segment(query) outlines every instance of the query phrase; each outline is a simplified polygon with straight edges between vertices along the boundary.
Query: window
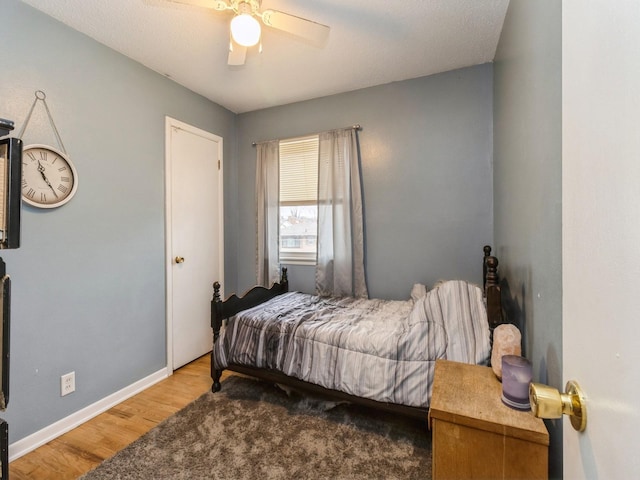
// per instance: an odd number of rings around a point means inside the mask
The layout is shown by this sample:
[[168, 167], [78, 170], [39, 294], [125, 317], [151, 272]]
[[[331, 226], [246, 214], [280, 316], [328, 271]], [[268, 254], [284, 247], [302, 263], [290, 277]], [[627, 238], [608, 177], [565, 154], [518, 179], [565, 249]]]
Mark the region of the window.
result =
[[316, 261], [317, 234], [318, 154], [318, 136], [310, 136], [281, 141], [279, 145], [279, 163], [280, 167], [279, 190], [279, 253], [281, 262], [313, 265]]

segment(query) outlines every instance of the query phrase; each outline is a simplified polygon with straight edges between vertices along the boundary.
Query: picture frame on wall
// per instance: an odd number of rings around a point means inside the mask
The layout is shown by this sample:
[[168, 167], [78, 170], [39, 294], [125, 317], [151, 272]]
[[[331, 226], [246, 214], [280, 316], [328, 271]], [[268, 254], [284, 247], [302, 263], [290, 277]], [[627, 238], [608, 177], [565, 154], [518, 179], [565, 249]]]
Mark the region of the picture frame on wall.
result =
[[20, 138], [0, 138], [0, 249], [14, 249], [20, 247], [21, 227], [21, 212], [22, 150], [23, 145]]
[[6, 265], [2, 258], [0, 258], [0, 376], [0, 411], [4, 411], [9, 403], [10, 351], [10, 324], [11, 310], [10, 306], [11, 302], [11, 279], [6, 273]]

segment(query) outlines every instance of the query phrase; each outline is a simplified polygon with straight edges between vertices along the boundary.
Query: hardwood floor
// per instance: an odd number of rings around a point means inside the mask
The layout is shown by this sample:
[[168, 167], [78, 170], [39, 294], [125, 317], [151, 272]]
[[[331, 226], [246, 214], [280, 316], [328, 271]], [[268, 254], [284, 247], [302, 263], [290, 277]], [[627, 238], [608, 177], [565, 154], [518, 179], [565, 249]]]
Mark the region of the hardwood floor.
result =
[[10, 463], [8, 476], [13, 480], [58, 480], [75, 479], [93, 468], [122, 449], [161, 422], [197, 398], [211, 388], [210, 365], [210, 356], [206, 355], [177, 370], [170, 377], [119, 404], [78, 427]]

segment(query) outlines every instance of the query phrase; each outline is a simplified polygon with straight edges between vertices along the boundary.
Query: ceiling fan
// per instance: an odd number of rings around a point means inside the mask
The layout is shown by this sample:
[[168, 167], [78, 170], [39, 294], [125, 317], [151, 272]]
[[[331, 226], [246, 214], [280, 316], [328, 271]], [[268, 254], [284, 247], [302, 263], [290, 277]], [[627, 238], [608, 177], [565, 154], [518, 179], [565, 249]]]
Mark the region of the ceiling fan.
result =
[[307, 40], [318, 45], [322, 44], [328, 36], [330, 28], [326, 25], [272, 9], [260, 11], [262, 0], [169, 0], [173, 2], [203, 7], [219, 11], [230, 11], [234, 13], [230, 26], [230, 39], [228, 61], [228, 65], [244, 65], [247, 49], [260, 43], [261, 35], [261, 23], [269, 27], [289, 33]]

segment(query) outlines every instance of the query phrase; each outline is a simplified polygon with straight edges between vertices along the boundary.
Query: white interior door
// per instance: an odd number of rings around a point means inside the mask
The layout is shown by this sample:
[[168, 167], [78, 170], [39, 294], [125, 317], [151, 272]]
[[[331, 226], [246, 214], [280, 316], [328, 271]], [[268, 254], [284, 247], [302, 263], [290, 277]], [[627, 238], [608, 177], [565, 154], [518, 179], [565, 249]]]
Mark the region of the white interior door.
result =
[[640, 327], [638, 306], [640, 278], [640, 49], [640, 8], [637, 1], [618, 2], [571, 0], [563, 2], [563, 367], [564, 381], [577, 380], [587, 397], [587, 425], [584, 433], [575, 432], [566, 418], [563, 426], [564, 478], [624, 479], [637, 477], [640, 471], [638, 399], [640, 395]]
[[212, 350], [212, 333], [210, 325], [210, 303], [213, 292], [212, 283], [223, 278], [223, 271], [222, 138], [167, 117], [167, 163], [166, 167], [167, 189], [167, 268], [168, 363], [173, 370]]

